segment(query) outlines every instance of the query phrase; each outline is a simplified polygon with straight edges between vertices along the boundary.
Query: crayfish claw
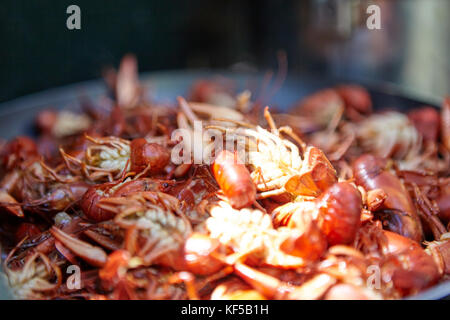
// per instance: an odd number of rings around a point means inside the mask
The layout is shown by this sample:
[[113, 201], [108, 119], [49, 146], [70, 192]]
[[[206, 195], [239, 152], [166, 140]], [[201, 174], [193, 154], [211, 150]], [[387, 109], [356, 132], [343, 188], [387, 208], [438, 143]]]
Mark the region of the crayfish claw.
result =
[[88, 243], [78, 239], [74, 237], [55, 227], [52, 227], [50, 230], [51, 234], [66, 247], [78, 256], [88, 263], [94, 266], [99, 267], [103, 267], [107, 260], [107, 255], [104, 250], [99, 247], [94, 246]]
[[13, 198], [10, 194], [3, 190], [0, 190], [0, 207], [6, 208], [5, 209], [5, 210], [14, 215], [21, 218], [25, 216], [22, 209], [20, 205], [17, 201], [17, 200]]

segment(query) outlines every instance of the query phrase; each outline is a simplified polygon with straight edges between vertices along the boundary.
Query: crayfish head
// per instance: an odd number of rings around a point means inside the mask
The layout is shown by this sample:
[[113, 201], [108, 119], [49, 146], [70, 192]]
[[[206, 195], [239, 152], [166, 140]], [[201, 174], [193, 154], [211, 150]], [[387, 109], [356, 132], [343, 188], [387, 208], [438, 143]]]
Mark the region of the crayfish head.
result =
[[330, 162], [321, 150], [315, 147], [309, 146], [305, 151], [303, 163], [300, 174], [292, 176], [285, 185], [285, 189], [289, 192], [295, 195], [313, 196], [317, 196], [338, 181], [336, 171]]

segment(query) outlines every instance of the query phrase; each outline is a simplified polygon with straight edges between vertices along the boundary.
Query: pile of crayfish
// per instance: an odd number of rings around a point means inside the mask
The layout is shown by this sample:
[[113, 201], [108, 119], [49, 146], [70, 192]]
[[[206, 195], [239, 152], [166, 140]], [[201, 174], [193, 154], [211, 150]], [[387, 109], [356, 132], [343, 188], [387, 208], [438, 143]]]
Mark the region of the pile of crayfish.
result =
[[253, 99], [249, 90], [237, 92], [232, 82], [222, 79], [196, 81], [186, 99], [181, 97], [172, 105], [150, 101], [139, 79], [136, 57], [127, 54], [118, 68], [105, 71], [106, 95], [96, 102], [82, 96], [79, 111], [47, 109], [36, 114], [36, 137], [19, 136], [0, 145], [0, 242], [2, 246], [2, 270], [14, 295], [21, 299], [398, 299], [415, 295], [448, 279], [450, 269], [450, 98], [445, 98], [441, 110], [426, 105], [403, 114], [394, 110], [374, 112], [369, 91], [357, 85], [342, 85], [317, 92], [301, 100], [287, 114], [267, 107], [261, 97]]

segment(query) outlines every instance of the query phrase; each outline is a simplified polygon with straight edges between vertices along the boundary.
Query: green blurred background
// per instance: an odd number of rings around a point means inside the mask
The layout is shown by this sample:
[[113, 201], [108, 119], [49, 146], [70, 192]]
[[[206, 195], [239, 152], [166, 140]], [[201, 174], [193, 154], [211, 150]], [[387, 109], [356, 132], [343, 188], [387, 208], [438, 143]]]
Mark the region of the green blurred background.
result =
[[[134, 52], [138, 57], [140, 71], [197, 68], [234, 69], [244, 71], [277, 69], [276, 51], [285, 50], [292, 73], [348, 79], [366, 79], [392, 82], [424, 95], [442, 96], [450, 91], [450, 68], [448, 56], [450, 49], [450, 0], [418, 0], [262, 0], [258, 1], [218, 0], [170, 0], [163, 1], [141, 0], [94, 1], [82, 0], [2, 0], [0, 7], [0, 102], [30, 93], [61, 85], [100, 77], [102, 68], [108, 65], [117, 66], [120, 59], [126, 52]], [[382, 30], [368, 30], [366, 26], [366, 8], [371, 4], [377, 4], [381, 9]], [[67, 30], [66, 25], [66, 8], [74, 3], [81, 8], [81, 30]]]
[[[253, 65], [265, 65], [265, 57], [269, 57], [269, 63], [275, 62], [275, 52], [279, 47], [287, 48], [291, 46], [288, 31], [283, 38], [275, 40], [271, 48], [264, 47], [261, 38], [271, 37], [266, 22], [257, 20], [264, 16], [260, 11], [277, 9], [280, 13], [295, 4], [291, 1], [282, 1], [271, 4], [263, 1], [260, 5], [237, 1], [202, 1], [198, 0], [184, 1], [93, 1], [5, 0], [0, 7], [0, 101], [59, 85], [100, 77], [102, 68], [107, 65], [117, 65], [121, 57], [128, 52], [134, 52], [138, 56], [140, 71], [202, 67], [211, 68], [226, 68], [240, 60], [250, 61]], [[66, 8], [73, 3], [81, 8], [81, 30], [67, 30], [66, 25]], [[279, 25], [273, 30], [278, 31], [284, 25]], [[286, 31], [290, 22], [285, 21]], [[277, 18], [277, 22], [285, 20]]]

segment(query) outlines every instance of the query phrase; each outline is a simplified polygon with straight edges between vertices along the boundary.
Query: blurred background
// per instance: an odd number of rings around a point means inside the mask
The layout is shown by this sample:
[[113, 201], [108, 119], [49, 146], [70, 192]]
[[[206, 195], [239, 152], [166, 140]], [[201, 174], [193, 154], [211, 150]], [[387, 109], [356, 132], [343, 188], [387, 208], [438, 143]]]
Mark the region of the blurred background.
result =
[[[201, 68], [228, 69], [247, 72], [277, 70], [277, 50], [286, 51], [290, 73], [305, 76], [333, 77], [338, 79], [393, 83], [421, 96], [441, 97], [450, 92], [450, 0], [418, 0], [374, 1], [355, 0], [253, 1], [206, 1], [200, 0], [180, 1], [120, 0], [114, 1], [60, 0], [3, 0], [0, 9], [0, 102], [52, 87], [100, 77], [102, 68], [108, 65], [118, 65], [120, 58], [127, 52], [134, 52], [138, 58], [140, 71]], [[76, 3], [81, 9], [81, 30], [67, 30], [66, 25], [66, 7]], [[370, 4], [377, 4], [381, 10], [381, 30], [369, 30], [365, 24], [369, 15], [366, 11]]]

